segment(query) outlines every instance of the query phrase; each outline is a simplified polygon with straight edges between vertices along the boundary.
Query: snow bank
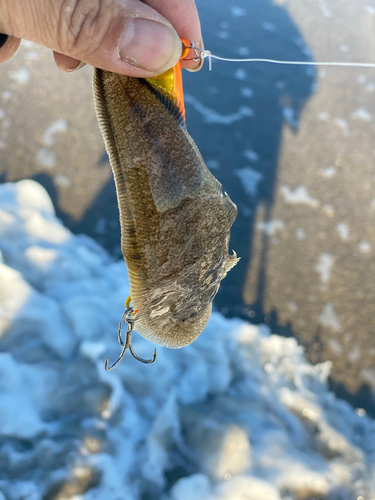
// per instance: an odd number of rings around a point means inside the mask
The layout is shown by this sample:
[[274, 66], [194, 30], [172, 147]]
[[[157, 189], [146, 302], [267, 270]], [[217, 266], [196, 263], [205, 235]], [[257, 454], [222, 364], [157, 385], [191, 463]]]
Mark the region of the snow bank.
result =
[[[194, 344], [177, 351], [158, 347], [158, 360], [152, 365], [143, 365], [127, 354], [115, 371], [105, 373], [104, 360], [108, 351], [112, 362], [118, 354], [117, 327], [129, 289], [124, 262], [113, 262], [100, 247], [87, 237], [72, 235], [55, 216], [52, 204], [43, 188], [33, 181], [0, 185], [0, 500], [32, 500], [72, 498], [86, 500], [258, 500], [301, 499], [369, 500], [375, 498], [375, 423], [360, 411], [356, 412], [346, 403], [335, 398], [327, 389], [328, 363], [311, 367], [294, 339], [275, 336], [265, 326], [257, 327], [239, 320], [228, 320], [214, 312], [205, 331]], [[135, 334], [134, 346], [139, 356], [150, 357], [153, 351], [152, 345]]]

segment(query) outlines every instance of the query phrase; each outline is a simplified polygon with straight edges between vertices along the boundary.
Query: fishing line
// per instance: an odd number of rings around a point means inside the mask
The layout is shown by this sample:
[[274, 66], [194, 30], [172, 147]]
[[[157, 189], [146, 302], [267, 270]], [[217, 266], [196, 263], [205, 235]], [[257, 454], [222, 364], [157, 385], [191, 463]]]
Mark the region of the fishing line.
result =
[[347, 67], [370, 68], [375, 68], [375, 63], [368, 63], [346, 62], [325, 62], [303, 61], [289, 61], [279, 60], [260, 58], [246, 58], [248, 59], [227, 58], [219, 56], [214, 55], [208, 50], [202, 50], [200, 54], [200, 59], [208, 59], [209, 65], [209, 70], [212, 71], [212, 59], [220, 60], [227, 62], [242, 62], [240, 63], [249, 62], [256, 62], [276, 64], [283, 65], [294, 65], [317, 66], [326, 66]]
[[[375, 63], [344, 62], [326, 62], [304, 61], [297, 61], [279, 60], [263, 58], [228, 58], [215, 55], [209, 50], [197, 48], [192, 40], [188, 46], [185, 39], [182, 39], [184, 50], [182, 59], [196, 61], [208, 59], [209, 66], [209, 70], [212, 71], [212, 59], [228, 62], [249, 63], [257, 62], [274, 64], [285, 65], [323, 66], [349, 67], [366, 68], [375, 68]], [[194, 53], [196, 57], [189, 59], [185, 58], [190, 48]]]

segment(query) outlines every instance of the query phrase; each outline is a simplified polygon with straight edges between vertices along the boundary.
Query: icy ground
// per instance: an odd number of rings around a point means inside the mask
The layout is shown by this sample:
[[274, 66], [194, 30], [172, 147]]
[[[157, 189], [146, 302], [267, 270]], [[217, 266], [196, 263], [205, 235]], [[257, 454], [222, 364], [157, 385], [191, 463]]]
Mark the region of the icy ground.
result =
[[[89, 500], [250, 500], [304, 499], [375, 500], [375, 423], [360, 410], [356, 412], [346, 403], [335, 398], [326, 388], [329, 364], [313, 366], [307, 363], [297, 341], [272, 335], [266, 327], [257, 327], [239, 320], [228, 320], [215, 312], [205, 331], [193, 345], [179, 350], [158, 349], [158, 360], [152, 365], [142, 365], [128, 354], [113, 372], [104, 372], [104, 358], [109, 352], [111, 363], [119, 353], [117, 326], [129, 291], [124, 262], [114, 262], [90, 238], [72, 235], [55, 216], [52, 204], [44, 189], [34, 181], [0, 185], [0, 450], [0, 500], [46, 500], [70, 498]], [[153, 346], [135, 334], [135, 350], [142, 357], [152, 356]]]

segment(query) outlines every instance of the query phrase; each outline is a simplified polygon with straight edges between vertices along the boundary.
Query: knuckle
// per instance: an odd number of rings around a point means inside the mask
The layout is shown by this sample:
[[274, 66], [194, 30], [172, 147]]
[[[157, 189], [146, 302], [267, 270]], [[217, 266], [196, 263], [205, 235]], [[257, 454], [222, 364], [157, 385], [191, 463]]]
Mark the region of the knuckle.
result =
[[61, 7], [58, 30], [59, 36], [59, 41], [62, 51], [70, 54], [91, 52], [97, 48], [103, 35], [103, 22], [105, 8], [104, 7], [104, 0], [63, 0]]

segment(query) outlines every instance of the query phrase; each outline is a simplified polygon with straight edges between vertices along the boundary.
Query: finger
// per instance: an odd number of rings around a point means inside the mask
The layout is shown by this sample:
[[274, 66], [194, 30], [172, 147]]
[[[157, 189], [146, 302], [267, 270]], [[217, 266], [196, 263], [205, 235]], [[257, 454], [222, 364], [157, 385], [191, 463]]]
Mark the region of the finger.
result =
[[181, 41], [171, 24], [159, 13], [139, 0], [53, 0], [7, 0], [0, 2], [0, 31], [31, 40], [73, 58], [110, 71], [127, 74], [131, 76], [149, 76], [161, 73], [177, 63], [181, 54]]
[[[188, 42], [193, 41], [196, 47], [203, 49], [204, 47], [199, 17], [196, 5], [194, 0], [144, 0], [145, 3], [156, 10], [166, 18], [173, 26], [180, 37], [186, 39]], [[192, 70], [200, 69], [202, 63], [191, 60], [187, 61], [181, 61], [182, 67]], [[189, 59], [195, 55], [189, 56]]]
[[11, 58], [16, 52], [21, 42], [21, 38], [16, 38], [12, 36], [8, 36], [3, 34], [0, 34], [0, 63], [4, 62]]
[[66, 55], [62, 54], [58, 52], [54, 51], [53, 53], [54, 55], [54, 59], [56, 64], [59, 69], [65, 72], [72, 72], [77, 70], [80, 69], [86, 65], [84, 62]]

